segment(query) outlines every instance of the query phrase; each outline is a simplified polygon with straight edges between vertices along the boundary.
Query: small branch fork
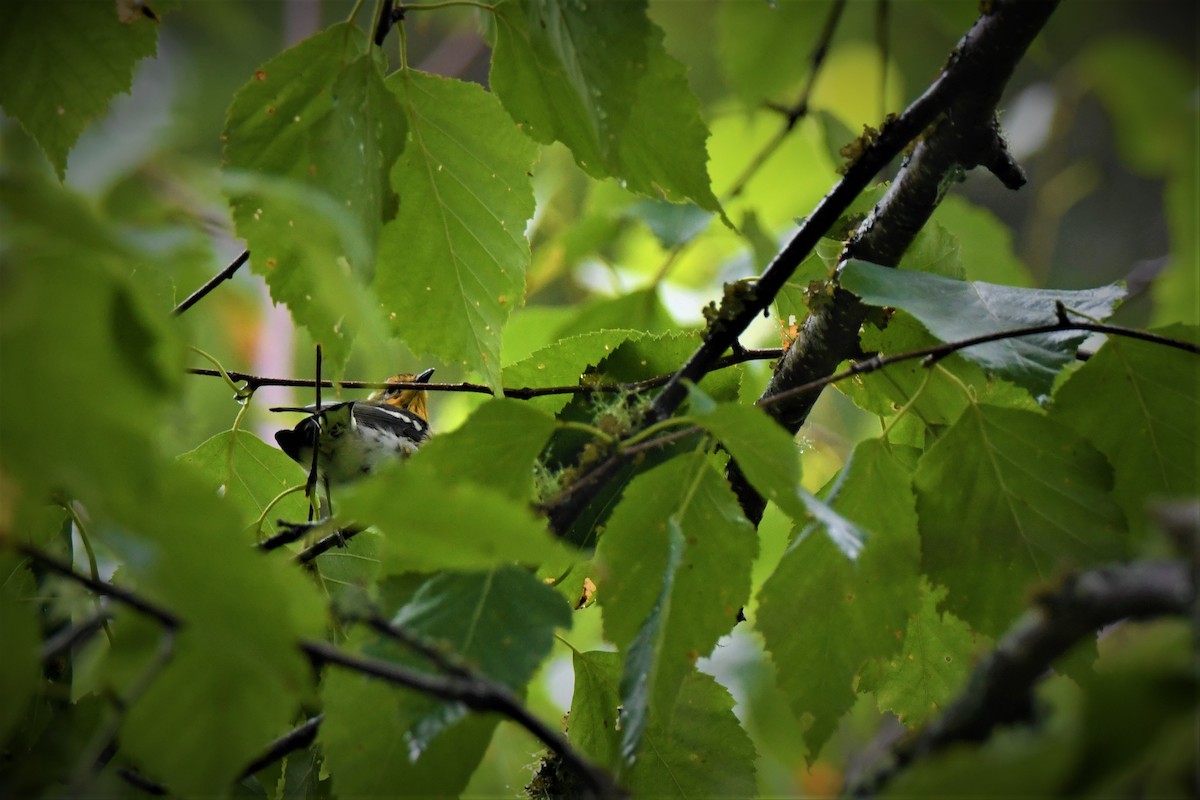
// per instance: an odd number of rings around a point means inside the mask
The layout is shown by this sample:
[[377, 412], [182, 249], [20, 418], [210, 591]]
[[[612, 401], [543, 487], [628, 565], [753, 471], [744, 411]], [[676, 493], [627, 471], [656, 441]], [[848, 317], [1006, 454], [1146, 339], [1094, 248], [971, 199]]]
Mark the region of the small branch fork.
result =
[[876, 796], [896, 775], [916, 761], [929, 758], [957, 743], [985, 741], [998, 725], [1028, 721], [1033, 713], [1033, 687], [1057, 659], [1074, 645], [1103, 628], [1124, 619], [1143, 620], [1166, 616], [1190, 616], [1196, 601], [1195, 574], [1185, 561], [1141, 561], [1084, 572], [1068, 578], [1058, 590], [1039, 598], [1038, 603], [999, 643], [974, 671], [963, 694], [936, 719], [896, 748], [891, 764], [867, 777], [850, 791], [851, 796], [863, 798]]
[[[792, 387], [775, 395], [759, 400], [757, 404], [770, 412], [775, 405], [792, 402], [805, 395], [817, 392], [829, 385], [857, 376], [877, 371], [894, 364], [921, 359], [923, 367], [931, 367], [953, 353], [986, 343], [1047, 333], [1077, 330], [1135, 339], [1180, 350], [1195, 355], [1200, 355], [1200, 346], [1143, 331], [1099, 323], [1072, 321], [1066, 317], [1067, 310], [1059, 302], [1056, 306], [1057, 322], [996, 332], [960, 341], [939, 344], [913, 351], [889, 355], [877, 355], [854, 363], [845, 370]], [[545, 504], [542, 510], [547, 511], [570, 495], [605, 479], [618, 461], [608, 458]], [[627, 458], [695, 434], [701, 430], [697, 425], [676, 429], [668, 434], [640, 441], [635, 446], [617, 447], [618, 454]]]
[[[889, 227], [901, 229], [895, 260], [858, 255], [876, 263], [894, 264], [937, 203], [941, 181], [949, 168], [969, 162], [956, 115], [960, 107], [972, 111], [990, 102], [989, 123], [1001, 91], [1015, 66], [1057, 5], [1056, 1], [994, 0], [953, 52], [945, 69], [935, 82], [899, 116], [889, 120], [846, 171], [842, 179], [806, 218], [795, 235], [765, 270], [750, 294], [739, 294], [736, 305], [720, 308], [700, 347], [669, 380], [645, 417], [645, 426], [661, 423], [673, 414], [685, 399], [688, 384], [698, 382], [734, 344], [750, 322], [767, 308], [801, 262], [881, 169], [937, 121], [956, 138], [941, 151], [922, 142], [905, 168], [923, 177], [936, 173], [936, 180], [920, 194], [924, 211], [911, 211], [919, 203], [881, 203], [870, 219], [877, 239], [886, 240]], [[767, 392], [771, 394], [831, 373], [838, 363], [855, 354], [862, 307], [850, 293], [840, 292], [834, 299], [838, 314], [809, 314], [801, 339], [789, 351]], [[563, 498], [548, 510], [553, 531], [563, 536], [602, 489], [604, 480], [595, 480]], [[756, 521], [761, 515], [761, 500], [739, 474], [730, 476], [749, 519]], [[794, 433], [806, 417], [812, 403], [807, 401], [797, 411], [776, 418]], [[627, 456], [615, 452], [600, 465], [601, 475], [612, 475]], [[979, 130], [970, 112], [963, 121], [971, 134]], [[923, 148], [936, 157], [925, 162], [917, 158]], [[988, 139], [991, 151], [1000, 146], [994, 139]], [[807, 363], [810, 351], [815, 351], [814, 364]]]
[[[477, 673], [443, 653], [429, 647], [417, 637], [396, 628], [380, 618], [365, 619], [372, 629], [419, 652], [448, 674], [434, 675], [376, 659], [364, 658], [341, 650], [326, 642], [309, 640], [299, 642], [298, 646], [315, 664], [332, 664], [387, 681], [449, 702], [461, 702], [473, 711], [498, 713], [526, 729], [540, 740], [583, 780], [597, 800], [614, 800], [627, 796], [607, 771], [593, 764], [574, 749], [562, 735], [530, 712], [509, 688]], [[171, 636], [186, 624], [178, 615], [126, 589], [79, 573], [69, 564], [30, 545], [17, 545], [19, 552], [53, 572], [149, 617], [162, 625]], [[317, 715], [272, 743], [241, 772], [242, 779], [297, 750], [309, 746], [314, 740], [323, 716]], [[124, 769], [122, 777], [138, 787], [156, 794], [166, 793], [166, 789], [134, 772]], [[43, 657], [50, 657], [80, 640], [82, 633], [73, 630], [68, 640], [52, 640], [43, 646]], [[93, 632], [101, 626], [99, 620], [90, 620], [82, 627]]]

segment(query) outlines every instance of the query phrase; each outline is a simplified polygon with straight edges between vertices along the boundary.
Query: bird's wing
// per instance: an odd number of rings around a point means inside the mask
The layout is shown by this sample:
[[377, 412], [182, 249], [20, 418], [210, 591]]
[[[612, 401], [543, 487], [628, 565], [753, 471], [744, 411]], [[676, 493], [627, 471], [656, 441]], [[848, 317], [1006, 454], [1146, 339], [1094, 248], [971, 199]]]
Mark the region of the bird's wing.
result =
[[354, 403], [353, 408], [354, 421], [357, 425], [384, 430], [395, 436], [406, 438], [416, 443], [421, 443], [429, 437], [429, 424], [419, 416], [410, 412], [384, 404], [362, 403]]

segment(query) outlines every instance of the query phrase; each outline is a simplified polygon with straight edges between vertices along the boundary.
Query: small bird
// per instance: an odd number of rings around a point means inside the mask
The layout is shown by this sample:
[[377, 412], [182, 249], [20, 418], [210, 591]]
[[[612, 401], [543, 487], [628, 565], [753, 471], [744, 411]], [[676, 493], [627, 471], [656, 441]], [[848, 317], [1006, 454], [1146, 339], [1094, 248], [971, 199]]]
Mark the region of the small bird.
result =
[[[314, 444], [317, 448], [317, 472], [327, 487], [343, 484], [370, 473], [380, 464], [395, 458], [404, 458], [416, 451], [431, 436], [427, 415], [427, 392], [423, 389], [386, 388], [377, 391], [364, 400], [312, 406], [303, 409], [279, 408], [274, 411], [305, 411], [311, 414], [294, 427], [276, 432], [275, 438], [282, 451], [306, 468], [312, 464]], [[405, 373], [392, 376], [387, 382], [427, 383], [435, 371], [431, 368], [417, 375]]]

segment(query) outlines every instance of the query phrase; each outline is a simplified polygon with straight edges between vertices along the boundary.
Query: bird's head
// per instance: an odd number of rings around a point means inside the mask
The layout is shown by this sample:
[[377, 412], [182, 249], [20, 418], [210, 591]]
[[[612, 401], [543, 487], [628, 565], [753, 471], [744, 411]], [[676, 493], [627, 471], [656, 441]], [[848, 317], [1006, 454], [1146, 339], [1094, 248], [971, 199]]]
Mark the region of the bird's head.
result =
[[[419, 416], [424, 420], [428, 421], [427, 406], [427, 392], [421, 389], [405, 388], [383, 388], [370, 395], [369, 400], [384, 403], [410, 412]], [[389, 378], [387, 382], [392, 383], [404, 382], [411, 383], [427, 383], [434, 373], [434, 369], [430, 368], [416, 375], [409, 373], [400, 373]]]

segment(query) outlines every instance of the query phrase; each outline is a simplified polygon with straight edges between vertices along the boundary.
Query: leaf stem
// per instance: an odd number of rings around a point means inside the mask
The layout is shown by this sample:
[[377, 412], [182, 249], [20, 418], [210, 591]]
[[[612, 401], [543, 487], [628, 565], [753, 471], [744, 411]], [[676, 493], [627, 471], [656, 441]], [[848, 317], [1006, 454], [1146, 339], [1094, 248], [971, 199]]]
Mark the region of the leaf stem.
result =
[[918, 388], [903, 406], [898, 411], [887, 424], [881, 433], [881, 438], [886, 441], [890, 432], [899, 420], [905, 416], [908, 411], [912, 408], [928, 387], [934, 374], [932, 370], [926, 370], [921, 384]]
[[[94, 581], [100, 581], [98, 562], [85, 523], [71, 501], [68, 500], [60, 504], [69, 516], [77, 531], [85, 552], [89, 567], [89, 573]], [[103, 629], [110, 645], [114, 640], [106, 617], [102, 623]], [[98, 612], [102, 611], [101, 603], [97, 597], [95, 604]]]

